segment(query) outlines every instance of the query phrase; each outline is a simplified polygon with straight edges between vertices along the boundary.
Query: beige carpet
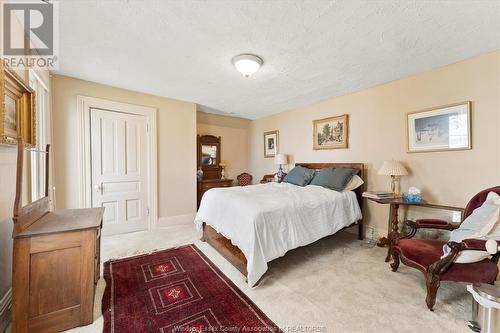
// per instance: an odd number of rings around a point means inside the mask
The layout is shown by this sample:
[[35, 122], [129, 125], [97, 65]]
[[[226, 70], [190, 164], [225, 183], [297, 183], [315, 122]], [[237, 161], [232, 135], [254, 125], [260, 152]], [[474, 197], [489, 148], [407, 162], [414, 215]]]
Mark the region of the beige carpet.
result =
[[[402, 265], [397, 273], [392, 272], [384, 260], [386, 249], [379, 248], [366, 241], [359, 241], [351, 234], [342, 232], [305, 247], [290, 252], [285, 256], [271, 263], [269, 271], [258, 287], [251, 289], [245, 283], [243, 276], [207, 244], [200, 242], [193, 226], [189, 225], [103, 238], [102, 243], [102, 262], [112, 258], [117, 258], [158, 249], [164, 249], [183, 244], [194, 243], [279, 326], [284, 328], [285, 333], [318, 332], [471, 332], [465, 325], [471, 314], [471, 299], [463, 284], [443, 283], [439, 291], [434, 313], [427, 310], [425, 303], [425, 286], [420, 272]], [[101, 314], [101, 301], [105, 281], [99, 280], [95, 309], [95, 323], [89, 326], [75, 329], [67, 332], [101, 332], [103, 322]]]

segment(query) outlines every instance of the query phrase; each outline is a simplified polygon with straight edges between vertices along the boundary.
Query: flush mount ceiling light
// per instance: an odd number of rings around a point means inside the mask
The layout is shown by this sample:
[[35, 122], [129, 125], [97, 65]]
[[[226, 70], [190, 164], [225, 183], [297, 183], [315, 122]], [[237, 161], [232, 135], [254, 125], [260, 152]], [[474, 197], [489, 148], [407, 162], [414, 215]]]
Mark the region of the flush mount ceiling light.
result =
[[258, 71], [263, 64], [263, 60], [259, 57], [255, 55], [249, 54], [241, 54], [233, 57], [232, 62], [236, 69], [242, 74], [246, 77], [248, 77]]

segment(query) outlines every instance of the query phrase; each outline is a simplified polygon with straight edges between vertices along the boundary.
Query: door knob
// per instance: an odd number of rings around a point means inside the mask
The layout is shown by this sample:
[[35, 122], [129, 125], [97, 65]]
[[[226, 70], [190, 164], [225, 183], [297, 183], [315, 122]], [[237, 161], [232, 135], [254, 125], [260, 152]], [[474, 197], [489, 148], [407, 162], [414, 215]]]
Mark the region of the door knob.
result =
[[101, 183], [102, 184], [98, 184], [94, 185], [94, 189], [97, 191], [99, 191], [102, 195], [103, 191], [103, 184]]

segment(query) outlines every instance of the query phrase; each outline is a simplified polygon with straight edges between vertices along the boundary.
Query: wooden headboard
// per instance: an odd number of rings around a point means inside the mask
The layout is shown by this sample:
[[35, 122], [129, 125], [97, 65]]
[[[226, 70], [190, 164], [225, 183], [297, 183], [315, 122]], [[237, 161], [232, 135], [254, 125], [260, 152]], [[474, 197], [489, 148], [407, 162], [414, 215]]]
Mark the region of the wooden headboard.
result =
[[[317, 170], [325, 168], [350, 168], [358, 170], [357, 174], [365, 183], [361, 186], [354, 190], [360, 207], [363, 213], [363, 205], [362, 194], [364, 191], [366, 185], [366, 181], [365, 176], [366, 176], [365, 165], [362, 163], [295, 163], [295, 166], [299, 166], [311, 169]], [[362, 239], [362, 219], [359, 223], [358, 239]]]
[[325, 168], [350, 168], [359, 170], [357, 175], [365, 181], [365, 167], [363, 163], [295, 163], [295, 166], [300, 166], [311, 169], [317, 170]]

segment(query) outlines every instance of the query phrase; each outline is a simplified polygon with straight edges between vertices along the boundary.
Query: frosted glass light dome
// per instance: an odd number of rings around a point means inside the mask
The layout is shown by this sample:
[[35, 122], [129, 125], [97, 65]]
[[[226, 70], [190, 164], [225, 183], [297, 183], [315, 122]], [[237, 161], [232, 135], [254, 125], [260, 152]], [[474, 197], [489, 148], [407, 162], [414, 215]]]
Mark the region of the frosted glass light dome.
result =
[[249, 54], [243, 54], [235, 56], [232, 60], [233, 64], [238, 71], [246, 77], [248, 77], [258, 71], [263, 64], [263, 60], [259, 57], [255, 55]]

